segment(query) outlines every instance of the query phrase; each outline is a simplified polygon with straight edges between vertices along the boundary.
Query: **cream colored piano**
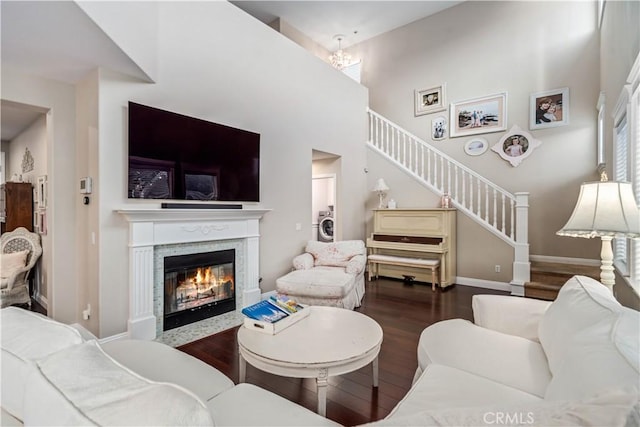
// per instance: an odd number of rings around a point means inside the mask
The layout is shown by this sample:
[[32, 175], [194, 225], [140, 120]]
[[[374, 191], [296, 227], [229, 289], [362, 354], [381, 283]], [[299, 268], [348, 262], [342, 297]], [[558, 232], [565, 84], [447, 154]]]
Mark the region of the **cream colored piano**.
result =
[[[456, 275], [456, 209], [449, 209], [436, 208], [432, 209], [374, 209], [374, 229], [371, 237], [367, 239], [367, 247], [370, 254], [382, 254], [401, 257], [418, 258], [435, 258], [440, 260], [439, 283], [442, 288], [452, 285]], [[404, 275], [414, 276], [417, 281], [431, 282], [430, 275], [423, 269], [404, 266], [388, 265], [379, 265], [378, 270], [381, 276], [403, 279]]]

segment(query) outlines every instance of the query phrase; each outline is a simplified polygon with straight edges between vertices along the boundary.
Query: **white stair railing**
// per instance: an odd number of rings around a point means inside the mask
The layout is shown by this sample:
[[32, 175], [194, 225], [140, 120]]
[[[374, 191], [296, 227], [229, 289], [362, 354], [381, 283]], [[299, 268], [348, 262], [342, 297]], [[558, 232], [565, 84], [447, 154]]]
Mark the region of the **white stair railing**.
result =
[[511, 193], [503, 189], [389, 120], [369, 109], [369, 147], [375, 150], [436, 193], [449, 195], [454, 206], [492, 233], [515, 248], [514, 265], [514, 277], [512, 283], [517, 286], [529, 281], [528, 218], [528, 193]]

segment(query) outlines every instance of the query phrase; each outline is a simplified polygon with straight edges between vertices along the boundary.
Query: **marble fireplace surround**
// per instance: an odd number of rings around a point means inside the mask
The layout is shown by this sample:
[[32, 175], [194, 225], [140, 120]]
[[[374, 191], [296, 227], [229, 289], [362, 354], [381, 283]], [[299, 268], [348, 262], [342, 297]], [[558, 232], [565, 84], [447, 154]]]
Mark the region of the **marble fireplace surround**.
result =
[[[129, 287], [130, 291], [128, 329], [129, 339], [158, 340], [176, 346], [242, 323], [241, 308], [259, 301], [261, 297], [259, 285], [259, 220], [270, 210], [260, 209], [123, 209], [116, 211], [125, 217], [129, 223]], [[180, 253], [190, 253], [204, 244], [214, 248], [230, 245], [236, 249], [236, 257], [243, 259], [243, 272], [236, 272], [237, 279], [242, 278], [236, 284], [236, 311], [164, 332], [158, 326], [162, 320], [158, 318], [158, 306], [155, 275], [157, 252], [164, 252], [174, 247]], [[192, 250], [188, 244], [193, 244]]]

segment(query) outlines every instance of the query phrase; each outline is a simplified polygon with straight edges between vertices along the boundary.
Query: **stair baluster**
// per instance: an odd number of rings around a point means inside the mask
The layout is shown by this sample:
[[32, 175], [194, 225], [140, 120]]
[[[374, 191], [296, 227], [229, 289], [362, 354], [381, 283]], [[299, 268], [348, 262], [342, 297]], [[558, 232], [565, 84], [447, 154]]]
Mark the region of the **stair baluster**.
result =
[[[449, 193], [452, 205], [492, 233], [499, 237], [514, 248], [514, 274], [512, 282], [512, 293], [524, 295], [523, 285], [530, 278], [529, 263], [528, 226], [528, 193], [520, 193], [512, 194], [478, 174], [444, 153], [375, 112], [369, 109], [369, 147], [385, 157], [421, 183], [439, 195]], [[482, 195], [484, 188], [484, 202]]]

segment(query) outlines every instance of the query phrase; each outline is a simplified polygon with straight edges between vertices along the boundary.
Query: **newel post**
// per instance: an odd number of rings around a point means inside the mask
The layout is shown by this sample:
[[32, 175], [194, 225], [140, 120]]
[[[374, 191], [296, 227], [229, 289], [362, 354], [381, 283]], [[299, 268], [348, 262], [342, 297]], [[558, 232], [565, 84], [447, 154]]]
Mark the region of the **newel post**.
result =
[[515, 192], [516, 203], [515, 207], [516, 213], [515, 223], [516, 229], [515, 237], [516, 243], [514, 248], [515, 252], [513, 268], [513, 279], [511, 283], [511, 291], [512, 295], [524, 296], [524, 284], [530, 280], [530, 265], [529, 254], [528, 231], [528, 226], [529, 192]]

